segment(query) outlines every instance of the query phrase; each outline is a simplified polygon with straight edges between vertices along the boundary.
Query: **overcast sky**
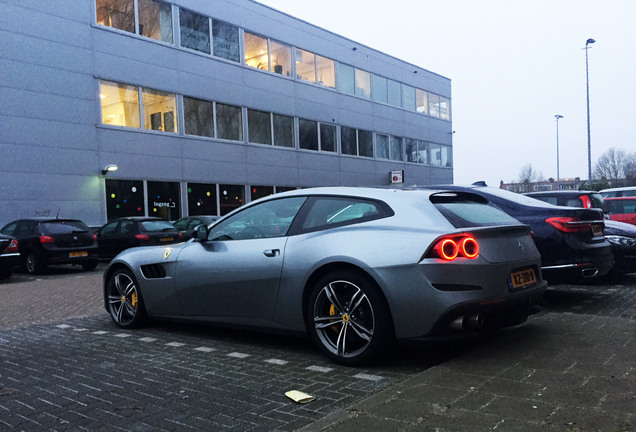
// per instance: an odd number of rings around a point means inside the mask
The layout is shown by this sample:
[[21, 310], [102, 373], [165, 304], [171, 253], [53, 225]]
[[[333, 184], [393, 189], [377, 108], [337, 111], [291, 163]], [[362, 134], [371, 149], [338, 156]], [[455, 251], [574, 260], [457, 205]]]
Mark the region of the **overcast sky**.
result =
[[555, 114], [564, 116], [559, 121], [559, 157], [561, 178], [587, 178], [587, 140], [585, 42], [589, 37], [596, 40], [589, 52], [589, 68], [592, 168], [600, 155], [611, 147], [636, 152], [636, 0], [261, 0], [257, 1], [350, 39], [452, 79], [452, 107], [455, 183], [462, 184], [484, 179], [490, 186], [498, 186], [500, 181], [517, 181], [522, 166], [529, 164], [546, 179], [557, 176]]

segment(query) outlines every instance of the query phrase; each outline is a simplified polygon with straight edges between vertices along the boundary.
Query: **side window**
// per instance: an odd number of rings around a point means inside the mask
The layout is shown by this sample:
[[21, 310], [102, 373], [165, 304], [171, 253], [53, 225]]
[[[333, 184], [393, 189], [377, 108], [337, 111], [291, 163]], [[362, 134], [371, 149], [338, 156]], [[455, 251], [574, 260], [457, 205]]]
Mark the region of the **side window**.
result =
[[343, 197], [318, 197], [309, 210], [301, 228], [302, 231], [311, 231], [364, 222], [388, 216], [392, 214], [387, 209], [378, 202], [374, 201], [355, 198]]
[[5, 226], [1, 231], [4, 234], [13, 236], [15, 232], [17, 224], [17, 222], [13, 222]]
[[216, 225], [211, 229], [208, 240], [242, 240], [277, 237], [285, 236], [292, 222], [307, 197], [294, 197], [292, 198], [279, 199], [267, 201], [257, 205], [249, 207]]
[[103, 236], [107, 236], [112, 235], [115, 233], [117, 226], [119, 222], [112, 222], [103, 226], [101, 230], [100, 231], [100, 235]]

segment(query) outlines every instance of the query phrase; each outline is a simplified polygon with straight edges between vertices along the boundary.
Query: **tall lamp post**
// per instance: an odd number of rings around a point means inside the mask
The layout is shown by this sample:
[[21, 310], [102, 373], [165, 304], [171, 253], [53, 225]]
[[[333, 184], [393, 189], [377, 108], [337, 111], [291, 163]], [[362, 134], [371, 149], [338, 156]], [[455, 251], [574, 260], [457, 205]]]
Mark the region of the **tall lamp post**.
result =
[[588, 152], [588, 181], [592, 181], [591, 158], [591, 145], [590, 122], [590, 115], [589, 92], [589, 76], [588, 59], [588, 55], [589, 45], [596, 42], [593, 38], [588, 38], [585, 45], [586, 59], [586, 84], [587, 106], [587, 130]]
[[557, 186], [557, 190], [561, 189], [560, 188], [560, 181], [559, 160], [559, 119], [563, 118], [563, 116], [559, 114], [555, 115], [556, 123], [556, 147], [557, 155], [556, 153], [557, 167], [557, 176], [556, 180]]

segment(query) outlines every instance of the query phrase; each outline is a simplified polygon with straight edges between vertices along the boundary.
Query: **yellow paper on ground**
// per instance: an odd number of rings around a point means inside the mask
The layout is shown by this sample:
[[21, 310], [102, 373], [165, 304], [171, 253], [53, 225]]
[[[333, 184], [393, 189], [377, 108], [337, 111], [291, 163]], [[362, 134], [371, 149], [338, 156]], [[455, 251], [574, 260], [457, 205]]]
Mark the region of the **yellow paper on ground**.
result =
[[292, 390], [285, 393], [286, 396], [294, 401], [298, 403], [306, 403], [311, 401], [315, 398], [312, 396], [296, 390]]

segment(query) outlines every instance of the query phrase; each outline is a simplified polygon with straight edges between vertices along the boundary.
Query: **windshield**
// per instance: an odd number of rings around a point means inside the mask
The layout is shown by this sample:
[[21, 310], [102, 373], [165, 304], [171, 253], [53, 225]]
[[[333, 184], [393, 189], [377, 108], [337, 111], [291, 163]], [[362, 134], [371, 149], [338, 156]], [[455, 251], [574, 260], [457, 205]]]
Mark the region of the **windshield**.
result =
[[88, 228], [83, 222], [79, 221], [56, 221], [54, 222], [46, 222], [41, 225], [48, 233], [55, 234], [68, 234], [82, 232], [87, 232]]
[[430, 196], [431, 201], [453, 226], [460, 228], [480, 226], [505, 225], [516, 225], [520, 223], [517, 220], [490, 204], [480, 197], [467, 194], [443, 193]]

